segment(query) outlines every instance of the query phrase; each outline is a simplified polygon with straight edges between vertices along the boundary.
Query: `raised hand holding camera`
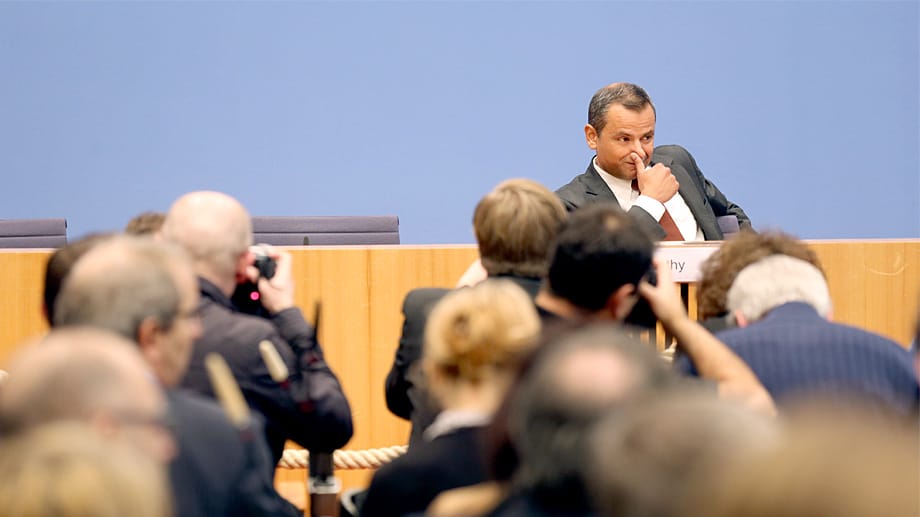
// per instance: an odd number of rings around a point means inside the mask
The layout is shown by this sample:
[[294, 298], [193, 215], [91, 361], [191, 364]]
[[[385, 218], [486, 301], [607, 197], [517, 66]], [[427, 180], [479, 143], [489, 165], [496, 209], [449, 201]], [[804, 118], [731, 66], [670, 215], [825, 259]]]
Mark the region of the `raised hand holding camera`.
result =
[[271, 315], [294, 306], [294, 285], [291, 272], [292, 262], [290, 254], [268, 245], [258, 245], [250, 249], [253, 255], [253, 265], [248, 268], [249, 277], [257, 285], [261, 303]]

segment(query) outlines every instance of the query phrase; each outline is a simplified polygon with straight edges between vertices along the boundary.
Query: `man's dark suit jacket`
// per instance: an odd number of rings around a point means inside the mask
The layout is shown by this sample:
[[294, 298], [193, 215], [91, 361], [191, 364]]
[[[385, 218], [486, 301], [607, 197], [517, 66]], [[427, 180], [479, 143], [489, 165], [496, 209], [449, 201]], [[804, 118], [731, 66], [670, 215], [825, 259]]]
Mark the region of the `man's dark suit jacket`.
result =
[[[201, 293], [200, 306], [203, 334], [194, 344], [188, 369], [180, 386], [212, 398], [215, 394], [205, 367], [207, 353], [218, 353], [226, 360], [250, 407], [265, 420], [265, 439], [272, 454], [271, 475], [275, 464], [281, 457], [286, 439], [294, 441], [313, 452], [330, 452], [346, 444], [353, 434], [351, 410], [338, 379], [325, 362], [322, 350], [314, 335], [314, 330], [304, 319], [299, 309], [291, 308], [278, 312], [269, 319], [240, 313], [229, 298], [210, 282], [199, 277]], [[264, 340], [271, 341], [291, 374], [282, 386], [273, 380], [259, 352], [259, 343]]]
[[[413, 422], [409, 443], [411, 447], [420, 441], [423, 432], [438, 414], [439, 409], [424, 387], [417, 364], [422, 355], [425, 327], [430, 310], [451, 290], [444, 288], [418, 288], [409, 292], [404, 300], [402, 311], [404, 316], [404, 324], [392, 367], [386, 379], [385, 390], [387, 407], [395, 415]], [[534, 299], [540, 287], [540, 279], [509, 276], [498, 276], [512, 281], [526, 291]]]
[[175, 516], [180, 517], [199, 516], [203, 517], [260, 515], [273, 516], [293, 516], [302, 514], [275, 491], [269, 472], [274, 468], [268, 449], [263, 440], [260, 422], [252, 421], [251, 428], [241, 431], [233, 426], [220, 408], [212, 400], [179, 390], [171, 390], [166, 393], [171, 415], [175, 423], [175, 431], [178, 453], [168, 467], [173, 490]]
[[[751, 228], [750, 220], [741, 207], [729, 201], [721, 191], [705, 177], [688, 151], [674, 144], [656, 147], [652, 156], [652, 163], [660, 163], [668, 167], [679, 183], [679, 193], [693, 214], [706, 240], [720, 240], [724, 237], [718, 218], [728, 216], [736, 216], [739, 228]], [[583, 205], [601, 202], [612, 202], [619, 206], [615, 196], [596, 170], [592, 159], [585, 173], [575, 177], [572, 181], [555, 191], [570, 212]], [[640, 207], [632, 207], [628, 212], [654, 239], [659, 240], [665, 237], [666, 232], [651, 215]]]
[[[721, 331], [716, 336], [748, 364], [780, 407], [804, 395], [831, 396], [844, 403], [850, 401], [876, 403], [904, 414], [911, 414], [916, 410], [918, 401], [918, 386], [909, 352], [892, 340], [857, 328], [831, 322], [821, 317], [813, 307], [803, 303], [793, 302], [776, 307], [760, 320], [746, 327]], [[676, 361], [675, 367], [687, 373], [695, 374], [695, 368], [685, 356]]]

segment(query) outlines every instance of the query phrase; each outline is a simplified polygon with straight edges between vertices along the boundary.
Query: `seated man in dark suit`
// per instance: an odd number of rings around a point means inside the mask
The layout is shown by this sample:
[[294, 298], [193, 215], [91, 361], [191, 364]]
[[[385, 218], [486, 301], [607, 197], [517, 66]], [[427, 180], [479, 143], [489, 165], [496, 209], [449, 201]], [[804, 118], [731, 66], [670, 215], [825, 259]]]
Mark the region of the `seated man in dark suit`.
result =
[[[479, 248], [481, 264], [488, 276], [507, 278], [522, 288], [533, 298], [540, 288], [540, 279], [546, 274], [546, 255], [556, 233], [566, 217], [565, 209], [553, 193], [533, 180], [513, 179], [502, 182], [480, 200], [473, 214], [473, 225]], [[442, 288], [420, 288], [409, 291], [403, 303], [404, 325], [392, 367], [387, 377], [385, 386], [387, 407], [396, 415], [413, 422], [410, 446], [420, 439], [422, 433], [438, 413], [438, 407], [420, 384], [416, 367], [422, 352], [423, 338], [428, 314], [432, 308], [450, 290]]]
[[582, 206], [598, 202], [612, 202], [627, 212], [655, 239], [686, 241], [719, 240], [725, 235], [721, 225], [734, 230], [751, 227], [750, 220], [742, 209], [727, 199], [717, 187], [705, 177], [688, 151], [677, 145], [654, 147], [656, 112], [649, 95], [639, 86], [628, 83], [615, 83], [598, 90], [590, 102], [585, 134], [588, 146], [596, 152], [586, 171], [556, 191], [570, 211]]
[[55, 326], [89, 326], [113, 331], [135, 342], [149, 368], [148, 376], [156, 379], [165, 389], [171, 415], [175, 420], [178, 454], [169, 466], [177, 516], [264, 515], [299, 515], [298, 511], [280, 497], [274, 489], [270, 472], [274, 465], [262, 436], [261, 423], [252, 422], [249, 429], [240, 430], [233, 427], [219, 406], [209, 399], [175, 388], [185, 371], [193, 342], [202, 333], [198, 312], [199, 297], [196, 279], [187, 258], [179, 249], [146, 238], [111, 237], [86, 252], [68, 273], [55, 303]]
[[[827, 284], [820, 270], [808, 262], [784, 255], [770, 255], [745, 268], [738, 274], [727, 294], [727, 305], [740, 327], [720, 332], [717, 336], [749, 365], [781, 407], [802, 397], [818, 396], [829, 397], [846, 404], [866, 402], [904, 414], [912, 414], [918, 406], [918, 387], [909, 352], [892, 340], [857, 328], [829, 321], [831, 302]], [[680, 360], [677, 366], [684, 370], [690, 370], [687, 360]]]

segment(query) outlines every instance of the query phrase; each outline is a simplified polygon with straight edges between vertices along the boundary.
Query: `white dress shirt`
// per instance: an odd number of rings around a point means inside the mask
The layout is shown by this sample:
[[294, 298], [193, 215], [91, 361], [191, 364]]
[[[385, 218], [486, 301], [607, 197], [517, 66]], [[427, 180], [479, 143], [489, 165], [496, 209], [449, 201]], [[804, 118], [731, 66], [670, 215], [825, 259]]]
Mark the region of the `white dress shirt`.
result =
[[611, 190], [616, 198], [621, 208], [625, 211], [629, 211], [633, 206], [637, 206], [651, 215], [656, 221], [660, 221], [666, 209], [670, 214], [685, 241], [701, 241], [705, 239], [691, 211], [679, 193], [676, 194], [664, 204], [646, 195], [641, 195], [633, 189], [631, 180], [626, 180], [613, 176], [602, 169], [598, 164], [595, 157], [594, 166], [600, 176]]

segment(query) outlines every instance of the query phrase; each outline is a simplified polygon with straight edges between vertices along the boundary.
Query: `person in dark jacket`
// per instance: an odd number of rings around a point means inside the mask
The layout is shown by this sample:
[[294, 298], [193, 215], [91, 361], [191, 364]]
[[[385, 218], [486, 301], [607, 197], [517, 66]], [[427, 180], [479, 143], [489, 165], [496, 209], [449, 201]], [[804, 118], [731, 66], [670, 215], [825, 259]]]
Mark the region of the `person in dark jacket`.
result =
[[[276, 271], [271, 279], [261, 277], [250, 248], [253, 239], [250, 215], [235, 198], [216, 192], [194, 192], [180, 197], [169, 210], [162, 231], [164, 240], [178, 244], [189, 254], [198, 277], [201, 300], [199, 307], [203, 333], [193, 346], [188, 370], [181, 382], [181, 386], [210, 397], [215, 396], [204, 365], [206, 355], [215, 352], [225, 359], [251, 408], [265, 419], [265, 435], [275, 463], [281, 458], [286, 440], [291, 440], [314, 452], [330, 452], [346, 444], [354, 433], [350, 407], [337, 377], [325, 362], [322, 348], [315, 338], [314, 328], [306, 322], [300, 309], [295, 305], [290, 254], [267, 246], [266, 252], [276, 263]], [[230, 298], [238, 284], [248, 280], [257, 283], [261, 303], [269, 317], [262, 317], [241, 313]], [[280, 355], [289, 372], [288, 380], [279, 384], [273, 380], [261, 356], [259, 346], [262, 341], [269, 341]]]

